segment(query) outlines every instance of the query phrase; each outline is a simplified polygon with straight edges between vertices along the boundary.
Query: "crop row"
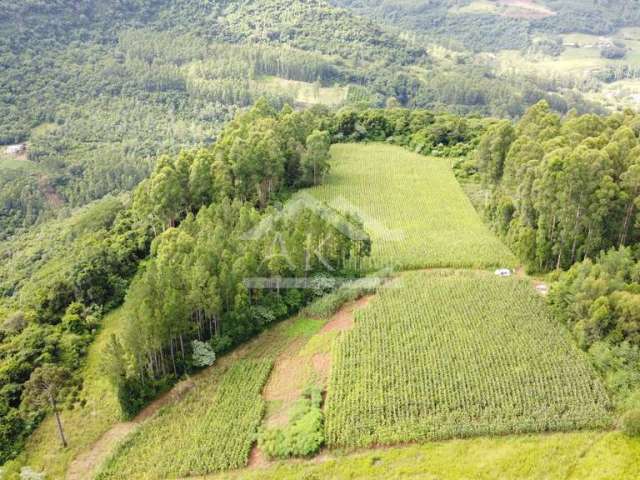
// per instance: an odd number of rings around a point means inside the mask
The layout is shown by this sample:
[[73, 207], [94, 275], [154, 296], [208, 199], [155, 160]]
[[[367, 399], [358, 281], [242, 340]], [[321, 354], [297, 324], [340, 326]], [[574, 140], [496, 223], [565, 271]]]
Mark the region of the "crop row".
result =
[[545, 305], [528, 283], [522, 280], [499, 278], [487, 272], [440, 271], [405, 275], [399, 288], [387, 289], [367, 308], [359, 312], [354, 328], [336, 343], [327, 401], [326, 431], [328, 443], [333, 446], [365, 446], [373, 444], [479, 435], [600, 428], [610, 424], [608, 398], [595, 373], [582, 354], [571, 342], [565, 330], [548, 316]]
[[238, 360], [223, 374], [209, 401], [205, 401], [208, 391], [192, 391], [190, 397], [174, 405], [175, 412], [161, 414], [148, 422], [120, 447], [113, 458], [108, 462], [98, 479], [152, 479], [172, 477], [182, 477], [238, 468], [246, 465], [257, 430], [264, 413], [265, 404], [260, 393], [272, 368], [272, 360]]
[[338, 145], [332, 147], [332, 171], [323, 185], [310, 190], [312, 194], [341, 210], [359, 213], [372, 239], [372, 255], [362, 265], [366, 271], [392, 266], [402, 270], [415, 268], [438, 267], [467, 268], [514, 264], [515, 260], [511, 253], [484, 225], [455, 179], [447, 159], [429, 158], [412, 153], [399, 147], [382, 144], [354, 145]]

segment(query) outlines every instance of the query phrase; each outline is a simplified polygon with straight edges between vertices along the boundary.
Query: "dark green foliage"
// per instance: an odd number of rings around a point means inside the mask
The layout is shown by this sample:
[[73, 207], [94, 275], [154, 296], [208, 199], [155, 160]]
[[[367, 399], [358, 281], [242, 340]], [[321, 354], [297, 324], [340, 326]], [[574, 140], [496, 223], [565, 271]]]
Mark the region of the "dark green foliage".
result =
[[287, 425], [282, 428], [267, 429], [260, 432], [258, 436], [258, 445], [267, 456], [271, 458], [286, 459], [292, 457], [301, 457], [313, 455], [318, 452], [324, 441], [324, 416], [321, 408], [322, 398], [322, 393], [320, 389], [314, 386], [310, 386], [305, 391], [302, 398], [297, 401], [293, 408]]
[[[201, 2], [196, 0], [128, 2], [104, 1], [97, 5], [60, 0], [52, 3], [23, 2], [19, 7], [8, 1], [0, 2], [0, 56], [4, 93], [0, 100], [0, 144], [26, 141], [34, 169], [26, 173], [10, 168], [0, 176], [0, 238], [51, 217], [63, 206], [80, 206], [107, 194], [129, 191], [151, 172], [156, 157], [162, 153], [175, 154], [186, 146], [211, 145], [224, 122], [266, 93], [260, 81], [265, 75], [329, 85], [349, 85], [348, 103], [363, 101], [373, 106], [393, 105], [437, 109], [449, 106], [455, 113], [481, 113], [513, 117], [521, 115], [525, 107], [543, 99], [562, 112], [572, 107], [588, 112], [597, 108], [550, 79], [496, 77], [489, 68], [475, 65], [463, 59], [455, 65], [430, 62], [419, 42], [415, 44], [343, 9], [332, 8], [320, 0], [291, 3], [283, 0], [253, 0], [241, 2]], [[294, 101], [285, 89], [268, 94], [279, 105]], [[485, 35], [474, 23], [487, 23], [485, 18], [473, 18], [474, 25], [460, 27], [471, 35]], [[419, 13], [437, 14], [442, 8], [430, 6]], [[526, 33], [519, 20], [509, 19], [517, 31]], [[446, 20], [462, 21], [468, 16], [459, 15]], [[518, 37], [510, 30], [505, 36], [512, 39]]]
[[640, 143], [634, 126], [638, 120], [637, 114], [627, 111], [603, 117], [592, 115], [577, 116], [574, 112], [562, 119], [552, 111], [546, 102], [541, 102], [530, 109], [514, 127], [503, 121], [486, 130], [475, 157], [481, 177], [489, 192], [486, 214], [497, 231], [501, 232], [531, 270], [544, 271], [555, 268], [567, 268], [575, 263], [609, 248], [635, 244], [640, 238], [638, 204], [640, 192]]
[[602, 372], [610, 388], [615, 394], [622, 409], [632, 405], [635, 397], [639, 396], [638, 384], [640, 378], [640, 263], [629, 247], [604, 253], [595, 261], [588, 259], [575, 265], [566, 272], [561, 274], [549, 293], [549, 301], [557, 316], [569, 326], [581, 347], [589, 351], [596, 367]]
[[0, 420], [3, 430], [11, 433], [11, 441], [0, 441], [0, 460], [6, 460], [17, 453], [24, 437], [37, 425], [42, 417], [42, 409], [36, 408], [28, 415], [19, 412], [24, 386], [33, 371], [45, 364], [51, 364], [67, 370], [72, 373], [68, 388], [60, 395], [61, 407], [70, 406], [77, 402], [80, 388], [78, 372], [98, 326], [104, 309], [109, 309], [121, 302], [130, 276], [135, 272], [138, 261], [146, 255], [150, 240], [146, 226], [135, 222], [120, 199], [107, 198], [78, 213], [65, 222], [46, 223], [32, 234], [22, 235], [4, 243], [5, 262], [0, 271], [1, 284], [4, 297], [1, 306], [9, 312], [0, 329], [0, 377], [3, 387], [0, 391]]
[[628, 435], [632, 437], [636, 437], [640, 436], [640, 409], [636, 409], [628, 412], [623, 416], [622, 421], [622, 428], [624, 432]]
[[471, 117], [467, 118], [455, 115], [424, 110], [411, 110], [402, 108], [388, 109], [368, 109], [360, 110], [344, 108], [333, 117], [330, 129], [335, 142], [384, 141], [406, 147], [421, 154], [436, 156], [461, 156], [473, 150], [488, 122], [484, 120]]

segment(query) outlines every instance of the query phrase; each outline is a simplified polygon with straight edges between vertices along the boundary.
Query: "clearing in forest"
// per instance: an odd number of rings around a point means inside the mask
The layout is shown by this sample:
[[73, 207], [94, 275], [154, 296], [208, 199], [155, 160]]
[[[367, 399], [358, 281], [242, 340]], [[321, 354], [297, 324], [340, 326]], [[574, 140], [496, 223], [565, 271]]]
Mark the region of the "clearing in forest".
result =
[[323, 185], [307, 190], [314, 196], [343, 211], [353, 211], [360, 216], [372, 238], [372, 256], [364, 262], [365, 269], [370, 270], [386, 267], [394, 267], [401, 270], [434, 267], [477, 268], [515, 265], [516, 260], [509, 250], [485, 226], [455, 179], [448, 159], [427, 157], [410, 152], [403, 148], [384, 144], [339, 144], [332, 146], [331, 170]]
[[335, 344], [326, 407], [326, 439], [330, 447], [363, 447], [378, 444], [500, 434], [599, 428], [610, 426], [608, 397], [595, 372], [564, 330], [549, 317], [543, 302], [526, 280], [499, 277], [487, 272], [443, 270], [405, 274], [402, 288], [383, 289], [367, 309], [357, 312], [354, 329], [343, 334]]

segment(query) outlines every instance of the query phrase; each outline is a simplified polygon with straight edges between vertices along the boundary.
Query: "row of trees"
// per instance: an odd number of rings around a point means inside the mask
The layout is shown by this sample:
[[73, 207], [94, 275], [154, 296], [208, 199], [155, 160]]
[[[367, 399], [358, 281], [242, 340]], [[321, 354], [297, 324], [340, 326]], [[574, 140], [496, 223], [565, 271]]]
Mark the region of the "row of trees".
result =
[[541, 271], [556, 268], [568, 268], [576, 262], [597, 255], [601, 250], [636, 243], [640, 236], [639, 208], [640, 204], [640, 118], [632, 112], [618, 113], [605, 117], [570, 114], [563, 120], [551, 110], [545, 101], [530, 109], [515, 126], [505, 120], [494, 124], [481, 139], [477, 154], [477, 163], [483, 182], [489, 193], [486, 206], [487, 215], [497, 230], [502, 233], [530, 269]]
[[426, 110], [410, 110], [403, 108], [371, 109], [357, 109], [345, 108], [334, 115], [329, 127], [334, 142], [384, 141], [396, 144], [426, 155], [445, 156], [460, 156], [472, 151], [486, 127], [488, 121], [474, 117], [465, 117], [444, 113], [437, 113]]

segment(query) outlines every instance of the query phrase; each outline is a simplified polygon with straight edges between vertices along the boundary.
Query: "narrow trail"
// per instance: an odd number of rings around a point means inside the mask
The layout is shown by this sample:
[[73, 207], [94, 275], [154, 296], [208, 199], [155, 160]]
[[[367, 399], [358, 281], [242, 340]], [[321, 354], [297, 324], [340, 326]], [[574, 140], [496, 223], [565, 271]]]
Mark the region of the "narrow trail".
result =
[[192, 379], [186, 379], [181, 382], [149, 404], [131, 421], [116, 423], [99, 438], [89, 449], [82, 452], [73, 460], [69, 466], [66, 477], [67, 480], [87, 480], [93, 478], [98, 469], [114, 450], [117, 445], [146, 420], [152, 417], [159, 409], [176, 401], [183, 397], [195, 384]]
[[533, 286], [538, 293], [543, 296], [547, 295], [549, 291], [549, 286], [546, 282], [536, 279], [532, 277], [528, 277], [525, 272], [524, 267], [520, 266], [521, 267], [516, 268], [515, 273], [518, 278], [528, 278], [531, 282]]
[[[295, 403], [302, 393], [308, 371], [306, 367], [310, 367], [325, 389], [331, 366], [331, 357], [329, 353], [315, 353], [307, 360], [300, 358], [297, 352], [305, 345], [296, 342], [284, 351], [276, 360], [271, 374], [262, 394], [266, 401], [278, 402], [282, 404], [278, 412], [263, 419], [263, 424], [272, 427], [284, 426], [288, 422], [289, 407]], [[322, 335], [331, 332], [350, 330], [353, 326], [355, 311], [365, 307], [375, 295], [366, 295], [354, 301], [349, 302], [341, 307], [322, 328], [318, 334]], [[274, 463], [269, 460], [256, 444], [252, 449], [248, 461], [247, 468], [254, 469], [265, 468]]]

